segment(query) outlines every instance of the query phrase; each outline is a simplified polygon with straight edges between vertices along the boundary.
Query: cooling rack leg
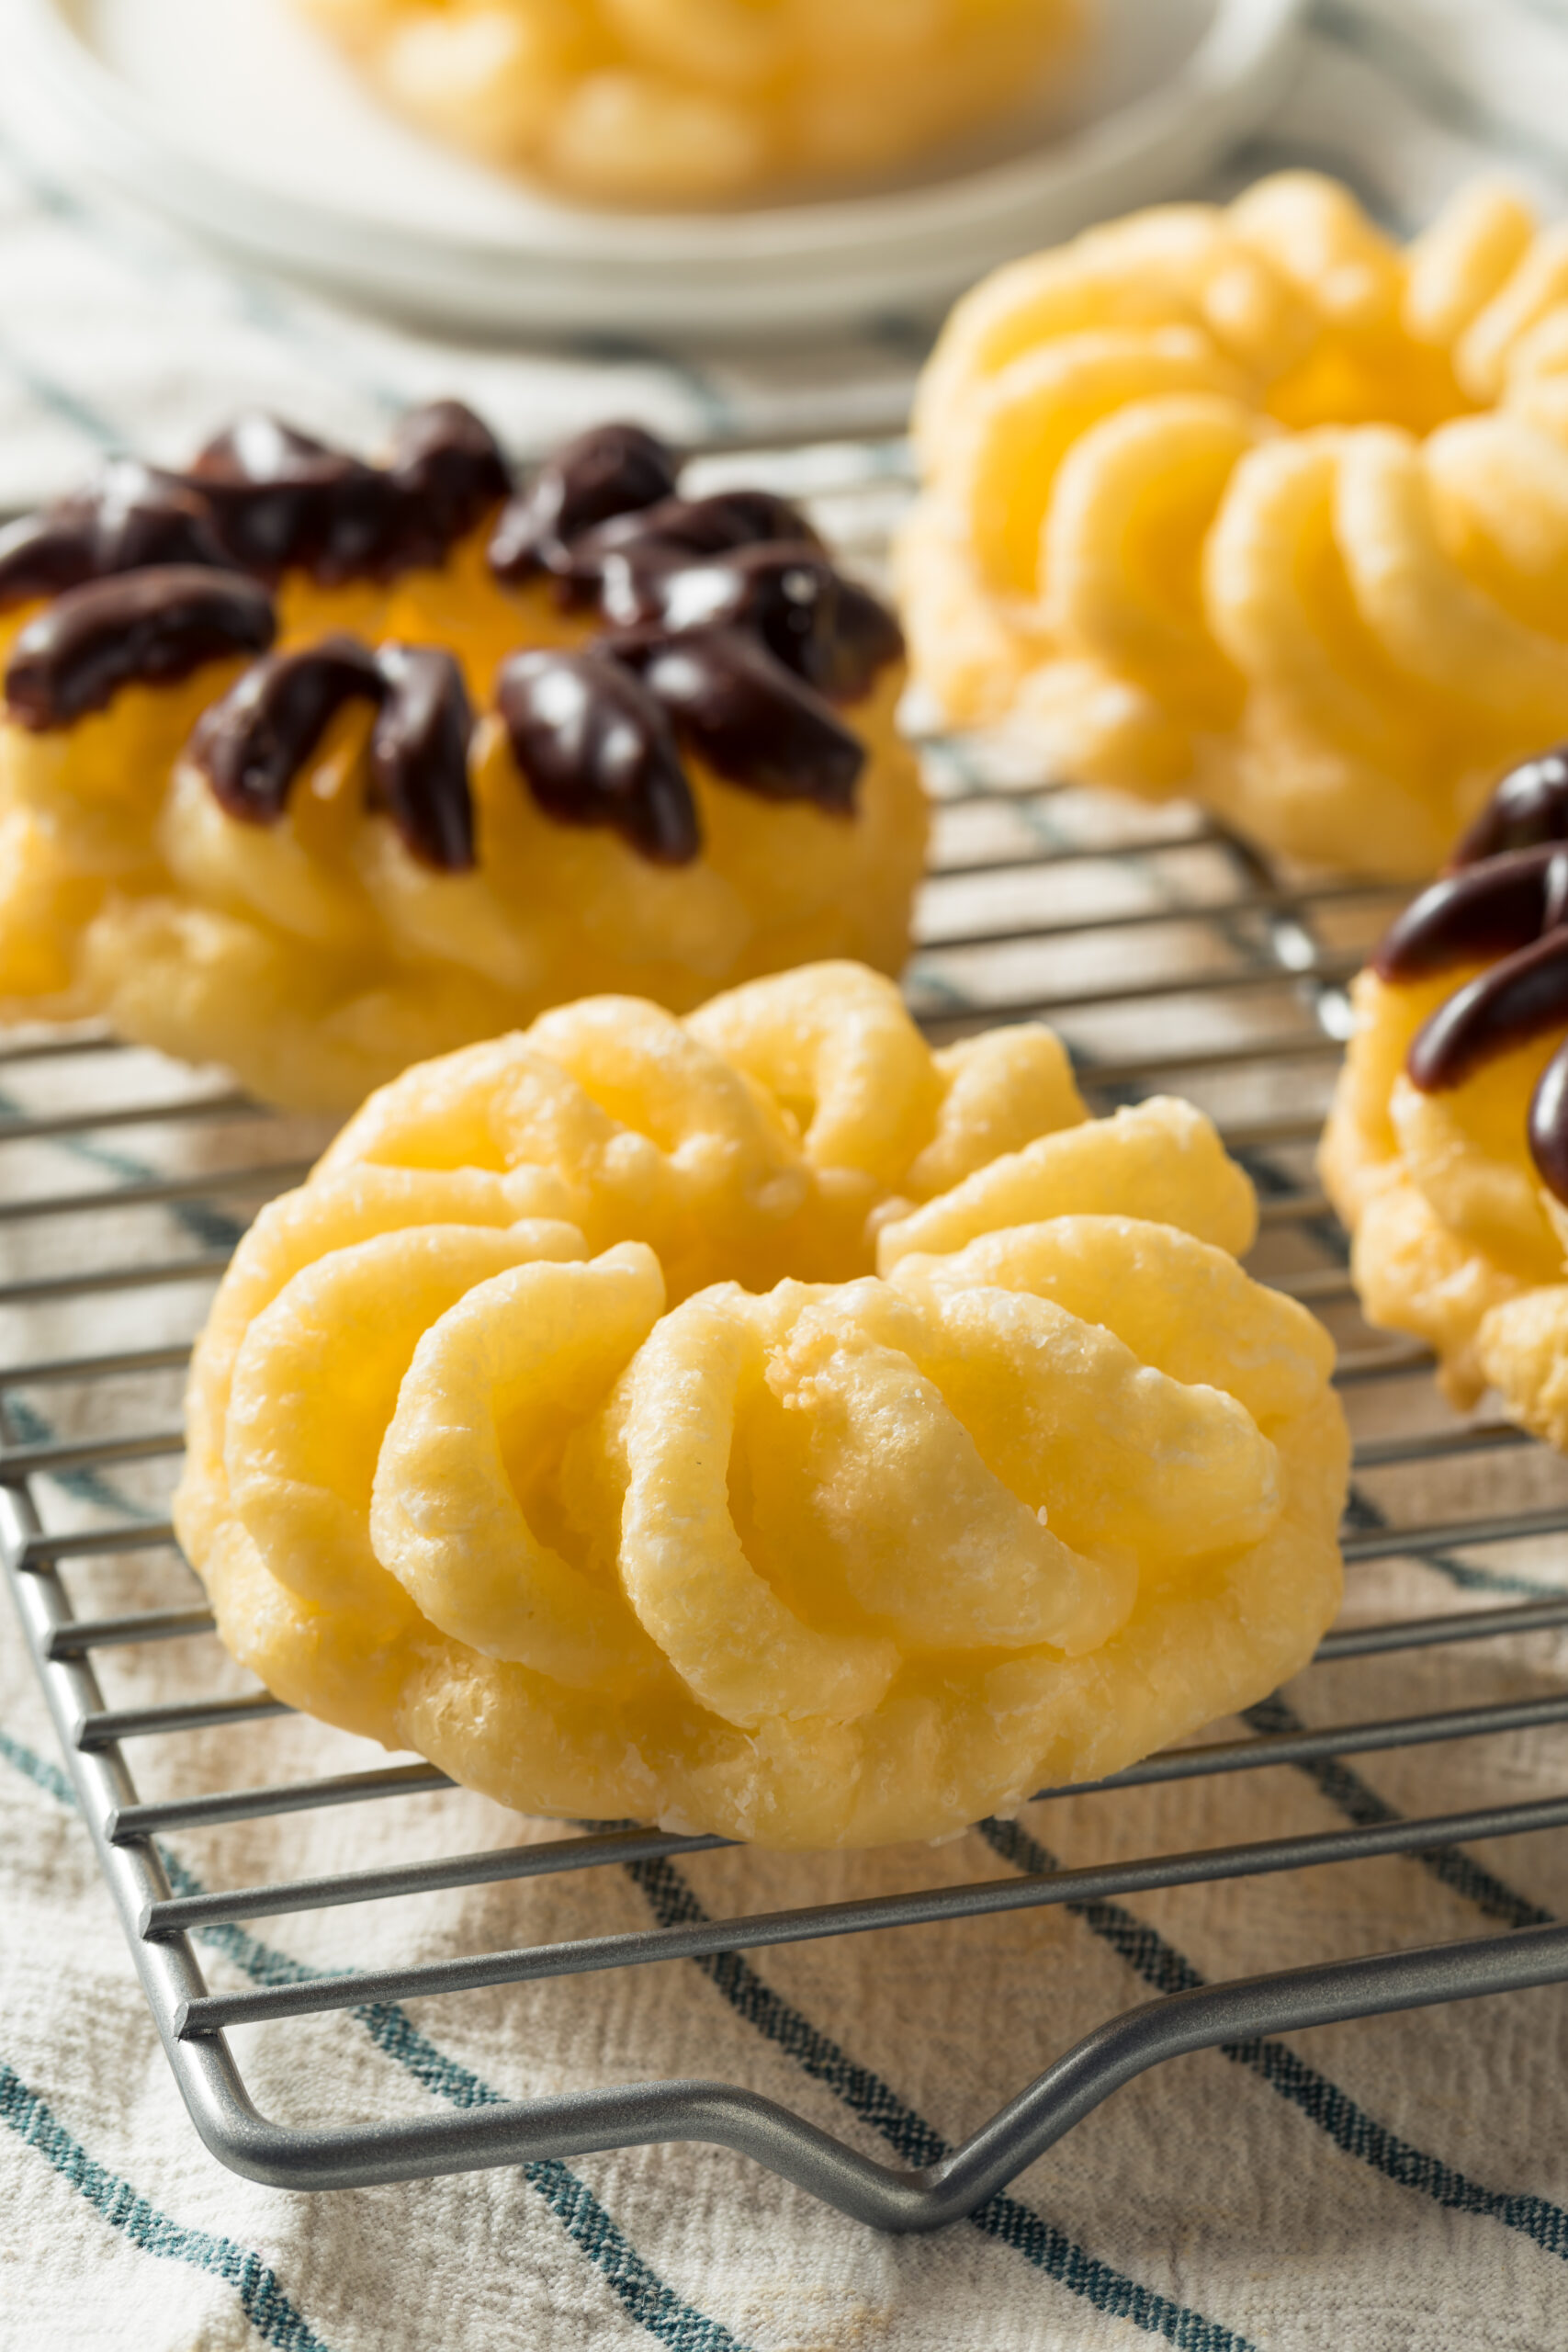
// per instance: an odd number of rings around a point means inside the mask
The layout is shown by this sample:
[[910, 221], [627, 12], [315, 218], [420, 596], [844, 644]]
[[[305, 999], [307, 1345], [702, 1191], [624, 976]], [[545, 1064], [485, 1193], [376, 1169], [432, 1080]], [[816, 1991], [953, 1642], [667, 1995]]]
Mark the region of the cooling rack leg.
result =
[[1327, 1964], [1165, 1996], [1124, 2014], [1084, 2039], [942, 2165], [923, 2173], [880, 2165], [772, 2101], [716, 2082], [644, 2085], [387, 2125], [321, 2132], [293, 2131], [258, 2115], [217, 2040], [182, 2045], [182, 2087], [206, 2144], [232, 2169], [276, 2186], [299, 2189], [350, 2187], [671, 2142], [706, 2142], [750, 2158], [861, 2222], [895, 2234], [934, 2230], [964, 2218], [1048, 2150], [1116, 2089], [1163, 2061], [1214, 2046], [1391, 2012], [1543, 1985], [1568, 1978], [1568, 1923], [1468, 1942]]
[[[56, 1569], [22, 1567], [28, 1539], [40, 1532], [40, 1522], [25, 1484], [0, 1486], [0, 1548], [18, 1619], [66, 1760], [77, 1802], [120, 1918], [159, 2034], [187, 2107], [197, 2116], [190, 2072], [175, 2025], [183, 2004], [208, 1990], [188, 1939], [181, 1934], [152, 1943], [138, 1934], [139, 1918], [148, 1904], [169, 1900], [172, 1890], [152, 1838], [142, 1837], [116, 1845], [110, 1834], [118, 1813], [139, 1801], [136, 1787], [118, 1744], [86, 1750], [78, 1735], [84, 1719], [103, 1710], [103, 1695], [90, 1664], [82, 1657], [51, 1657], [51, 1637], [73, 1622], [69, 1599]], [[204, 2063], [243, 2098], [240, 2077], [221, 2037], [214, 2037]], [[0, 1405], [0, 1434], [10, 1435], [4, 1409]]]

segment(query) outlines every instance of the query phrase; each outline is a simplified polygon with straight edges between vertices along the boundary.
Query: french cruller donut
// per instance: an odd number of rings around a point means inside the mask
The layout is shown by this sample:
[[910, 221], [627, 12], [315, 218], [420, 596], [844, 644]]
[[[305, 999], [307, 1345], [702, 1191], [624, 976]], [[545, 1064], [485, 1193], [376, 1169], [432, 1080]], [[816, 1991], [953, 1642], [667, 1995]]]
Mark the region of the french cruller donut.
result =
[[1354, 1236], [1352, 1273], [1371, 1321], [1426, 1340], [1437, 1352], [1442, 1383], [1456, 1405], [1468, 1408], [1490, 1386], [1517, 1419], [1560, 1448], [1568, 1448], [1568, 757], [1558, 751], [1527, 763], [1507, 777], [1460, 844], [1447, 874], [1418, 897], [1395, 923], [1353, 989], [1357, 1019], [1321, 1158], [1327, 1188]]
[[1489, 182], [1465, 188], [1408, 247], [1393, 244], [1335, 181], [1298, 171], [1262, 179], [1228, 206], [1179, 204], [1132, 215], [996, 273], [957, 305], [922, 379], [914, 424], [924, 489], [902, 540], [897, 576], [916, 678], [957, 725], [1005, 724], [1050, 774], [1155, 797], [1188, 794], [1269, 848], [1350, 871], [1425, 879], [1435, 872], [1500, 775], [1568, 726], [1568, 245], [1510, 189]]
[[415, 1068], [367, 1101], [301, 1188], [265, 1207], [228, 1269], [194, 1363], [176, 1525], [232, 1652], [291, 1704], [432, 1760], [461, 1781], [529, 1813], [642, 1819], [782, 1847], [859, 1846], [945, 1836], [1053, 1782], [1100, 1777], [1265, 1694], [1305, 1662], [1337, 1607], [1347, 1439], [1323, 1326], [1237, 1264], [1257, 1227], [1253, 1191], [1201, 1112], [1168, 1098], [1089, 1119], [1057, 1038], [1026, 1024], [931, 1053], [886, 978], [839, 962], [749, 982], [680, 1019], [644, 1000], [594, 997], [546, 1012], [529, 1030]]
[[224, 1062], [262, 1096], [292, 1106], [344, 1110], [411, 1061], [530, 1021], [547, 1005], [587, 991], [623, 988], [684, 1010], [721, 985], [807, 960], [842, 955], [898, 970], [927, 832], [919, 775], [894, 723], [904, 672], [899, 630], [873, 595], [841, 576], [799, 513], [764, 491], [682, 499], [668, 453], [637, 427], [610, 425], [579, 437], [513, 495], [501, 456], [476, 420], [448, 402], [409, 419], [379, 469], [324, 451], [264, 419], [246, 419], [177, 478], [122, 467], [0, 543], [0, 597], [13, 615], [0, 740], [0, 1002], [13, 1014], [105, 1014], [122, 1034], [190, 1059]]
[[748, 200], [786, 183], [875, 175], [974, 125], [1035, 107], [1076, 46], [1084, 0], [295, 0], [304, 14], [338, 40], [383, 97], [426, 130], [491, 163], [520, 171], [580, 202], [686, 207]]

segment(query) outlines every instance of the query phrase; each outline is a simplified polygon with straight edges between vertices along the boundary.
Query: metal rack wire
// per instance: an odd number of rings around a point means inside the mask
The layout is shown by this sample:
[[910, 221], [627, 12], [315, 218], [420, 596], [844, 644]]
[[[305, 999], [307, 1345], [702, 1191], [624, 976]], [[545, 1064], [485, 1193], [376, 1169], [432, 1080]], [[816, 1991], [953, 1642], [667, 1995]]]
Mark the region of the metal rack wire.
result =
[[[236, 1688], [198, 1594], [104, 1610], [96, 1597], [118, 1563], [177, 1563], [157, 1498], [178, 1450], [176, 1377], [238, 1226], [220, 1204], [255, 1204], [300, 1177], [319, 1137], [153, 1058], [86, 1034], [0, 1044], [0, 1235], [26, 1240], [28, 1271], [0, 1283], [0, 1553], [76, 1790], [181, 2093], [209, 2148], [239, 2172], [295, 2188], [349, 2186], [685, 2138], [725, 2144], [873, 2225], [928, 2229], [969, 2212], [1130, 2077], [1178, 2052], [1568, 1978], [1568, 1927], [1549, 1920], [1436, 1948], [1352, 1956], [1175, 1992], [1112, 2017], [1050, 2066], [950, 2156], [922, 2172], [884, 2166], [743, 2084], [645, 2081], [434, 2115], [292, 2127], [258, 2113], [228, 2037], [234, 2029], [426, 1996], [1115, 1897], [1396, 1855], [1442, 1856], [1461, 1844], [1568, 1826], [1568, 1771], [1560, 1793], [1198, 1849], [1116, 1859], [773, 1910], [213, 1991], [191, 1937], [236, 1922], [723, 1850], [723, 1841], [615, 1826], [566, 1829], [536, 1842], [219, 1892], [179, 1892], [157, 1839], [450, 1790], [423, 1762], [378, 1764], [260, 1784], [139, 1793], [129, 1744], [220, 1729], [236, 1742], [285, 1709], [264, 1691]], [[1347, 1012], [1342, 987], [1393, 902], [1375, 888], [1295, 881], [1189, 809], [1144, 810], [987, 771], [961, 741], [931, 747], [942, 820], [911, 993], [933, 1036], [1028, 1015], [1059, 1023], [1098, 1110], [1168, 1085], [1207, 1101], [1260, 1187], [1264, 1222], [1254, 1269], [1312, 1305], [1341, 1336], [1340, 1380], [1359, 1434], [1348, 1564], [1471, 1557], [1478, 1547], [1528, 1544], [1540, 1559], [1568, 1529], [1568, 1466], [1529, 1446], [1529, 1500], [1429, 1506], [1434, 1480], [1528, 1446], [1510, 1426], [1453, 1420], [1435, 1397], [1425, 1351], [1358, 1325], [1342, 1241], [1311, 1176], [1311, 1153]], [[1109, 1807], [1127, 1790], [1509, 1735], [1543, 1738], [1568, 1721], [1568, 1681], [1532, 1695], [1309, 1727], [1281, 1709], [1254, 1711], [1247, 1732], [1158, 1755], [1093, 1792]], [[1494, 1578], [1444, 1614], [1356, 1612], [1324, 1642], [1314, 1674], [1356, 1660], [1547, 1635], [1568, 1625], [1568, 1575], [1560, 1596]], [[896, 451], [816, 453], [829, 522], [872, 554], [899, 481]], [[164, 1643], [189, 1645], [180, 1697], [117, 1706], [105, 1696], [99, 1664]]]

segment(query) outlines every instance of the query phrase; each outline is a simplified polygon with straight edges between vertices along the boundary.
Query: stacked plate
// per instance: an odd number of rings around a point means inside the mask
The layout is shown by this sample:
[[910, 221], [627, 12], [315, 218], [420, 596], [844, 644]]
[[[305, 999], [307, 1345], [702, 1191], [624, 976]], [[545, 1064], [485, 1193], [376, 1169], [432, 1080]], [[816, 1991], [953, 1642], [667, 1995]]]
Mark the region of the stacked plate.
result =
[[608, 215], [555, 203], [434, 144], [387, 114], [336, 56], [275, 0], [9, 0], [11, 92], [25, 100], [28, 125], [70, 169], [89, 169], [253, 258], [434, 322], [516, 331], [769, 335], [832, 327], [880, 313], [936, 311], [997, 261], [1071, 232], [1092, 220], [1179, 190], [1264, 115], [1284, 91], [1303, 0], [1102, 0], [1098, 35], [1071, 91], [1021, 115], [1001, 148], [954, 155], [923, 178], [851, 198], [710, 215]]

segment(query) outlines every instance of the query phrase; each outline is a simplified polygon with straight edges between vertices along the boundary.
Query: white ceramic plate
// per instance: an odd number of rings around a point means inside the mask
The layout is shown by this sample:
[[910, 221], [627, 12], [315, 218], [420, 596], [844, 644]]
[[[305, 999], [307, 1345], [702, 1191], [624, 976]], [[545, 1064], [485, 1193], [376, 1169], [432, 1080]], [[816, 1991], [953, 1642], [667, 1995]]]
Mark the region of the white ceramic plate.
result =
[[352, 72], [278, 0], [7, 0], [9, 104], [25, 106], [28, 128], [73, 167], [88, 169], [254, 259], [438, 322], [528, 333], [591, 330], [654, 334], [799, 333], [900, 311], [934, 311], [998, 260], [1072, 232], [1090, 220], [1180, 190], [1262, 118], [1282, 94], [1305, 0], [1102, 0], [1097, 39], [1070, 94], [1014, 128], [1007, 153], [853, 199], [702, 215], [609, 215], [554, 203], [428, 141], [383, 110]]

